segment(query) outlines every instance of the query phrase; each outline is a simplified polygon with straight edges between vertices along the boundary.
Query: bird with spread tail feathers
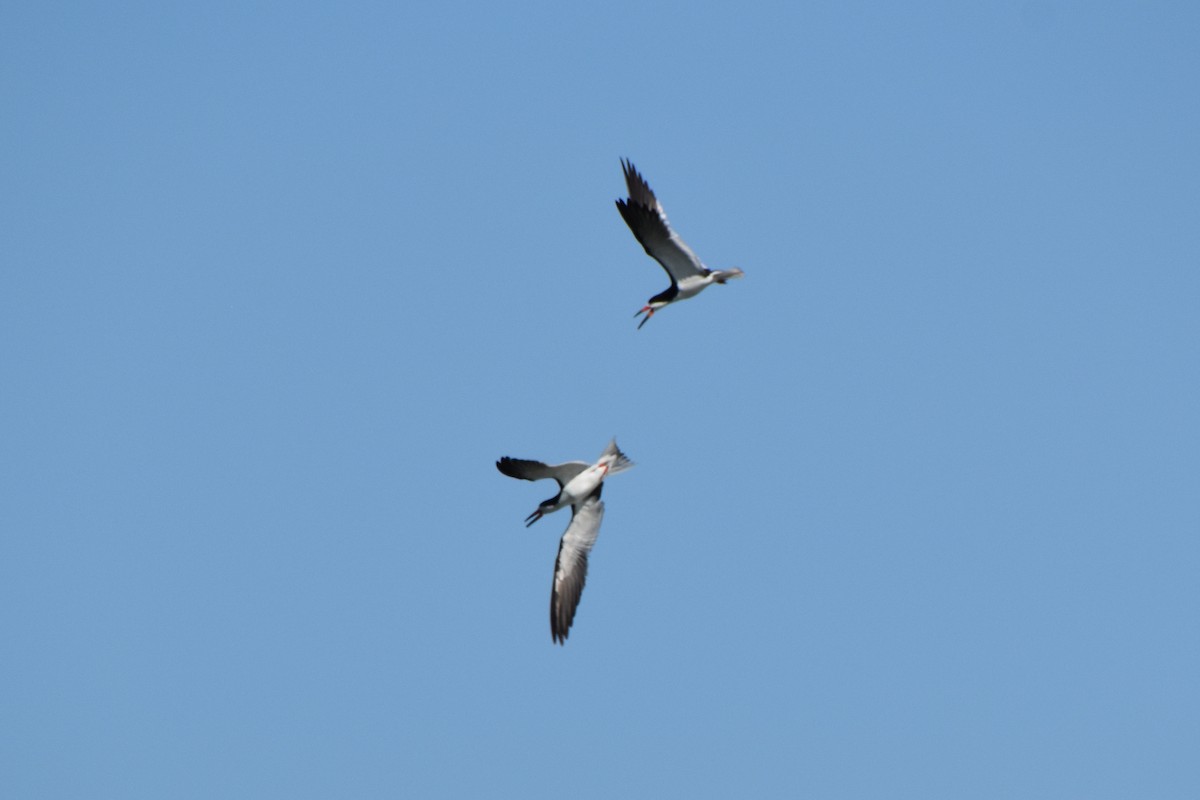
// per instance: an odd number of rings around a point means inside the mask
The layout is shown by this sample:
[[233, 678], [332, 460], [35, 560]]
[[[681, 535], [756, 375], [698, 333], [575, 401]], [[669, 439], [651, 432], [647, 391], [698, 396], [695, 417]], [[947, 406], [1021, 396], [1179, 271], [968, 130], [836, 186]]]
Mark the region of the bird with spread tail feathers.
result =
[[552, 639], [559, 644], [564, 644], [573, 621], [586, 579], [589, 554], [595, 543], [604, 511], [604, 504], [600, 499], [604, 478], [632, 467], [633, 463], [619, 449], [614, 438], [594, 464], [577, 461], [551, 465], [536, 461], [503, 457], [495, 463], [499, 471], [510, 477], [532, 481], [548, 478], [554, 479], [560, 488], [557, 495], [542, 502], [525, 520], [527, 528], [545, 515], [567, 506], [571, 507], [572, 517], [560, 541], [553, 578], [550, 611]]
[[672, 303], [693, 297], [713, 283], [724, 284], [729, 280], [742, 277], [744, 272], [736, 267], [725, 270], [712, 270], [706, 267], [689, 247], [671, 228], [664, 210], [646, 181], [629, 160], [623, 158], [621, 162], [629, 193], [628, 199], [615, 201], [619, 212], [644, 250], [664, 268], [671, 280], [669, 288], [651, 298], [634, 316], [646, 315], [638, 325], [639, 329], [660, 309]]

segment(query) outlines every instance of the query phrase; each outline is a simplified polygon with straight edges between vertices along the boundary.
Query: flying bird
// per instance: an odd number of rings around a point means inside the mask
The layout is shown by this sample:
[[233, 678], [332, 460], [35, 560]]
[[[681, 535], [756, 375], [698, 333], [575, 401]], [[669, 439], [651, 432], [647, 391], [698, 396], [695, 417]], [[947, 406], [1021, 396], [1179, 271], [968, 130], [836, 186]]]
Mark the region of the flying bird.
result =
[[742, 269], [712, 270], [706, 267], [689, 247], [671, 228], [664, 210], [646, 181], [629, 160], [623, 158], [621, 162], [629, 193], [629, 199], [615, 201], [619, 212], [647, 254], [659, 262], [671, 279], [670, 287], [652, 298], [633, 316], [646, 315], [638, 325], [638, 330], [660, 309], [674, 302], [691, 298], [713, 283], [724, 284], [729, 280], [742, 277]]
[[536, 461], [503, 457], [495, 463], [499, 471], [510, 477], [532, 481], [548, 478], [554, 479], [560, 488], [557, 495], [542, 502], [525, 520], [527, 528], [545, 515], [567, 506], [571, 506], [572, 518], [561, 539], [554, 572], [550, 609], [552, 640], [564, 645], [573, 621], [586, 579], [589, 554], [595, 543], [604, 511], [604, 504], [600, 499], [604, 478], [634, 466], [632, 462], [621, 452], [614, 438], [594, 464], [577, 461], [551, 465]]

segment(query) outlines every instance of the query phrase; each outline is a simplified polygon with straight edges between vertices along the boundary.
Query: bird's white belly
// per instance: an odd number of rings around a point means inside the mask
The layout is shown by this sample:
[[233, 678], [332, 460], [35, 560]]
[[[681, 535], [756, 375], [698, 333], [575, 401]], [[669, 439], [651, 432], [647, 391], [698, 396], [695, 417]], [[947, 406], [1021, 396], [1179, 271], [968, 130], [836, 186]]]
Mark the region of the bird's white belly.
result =
[[592, 493], [602, 481], [605, 473], [604, 469], [600, 467], [591, 467], [582, 472], [566, 484], [562, 489], [561, 500], [563, 505], [574, 505]]
[[675, 300], [683, 300], [692, 297], [699, 293], [712, 282], [712, 278], [710, 274], [709, 276], [691, 276], [677, 283], [678, 289], [678, 293]]

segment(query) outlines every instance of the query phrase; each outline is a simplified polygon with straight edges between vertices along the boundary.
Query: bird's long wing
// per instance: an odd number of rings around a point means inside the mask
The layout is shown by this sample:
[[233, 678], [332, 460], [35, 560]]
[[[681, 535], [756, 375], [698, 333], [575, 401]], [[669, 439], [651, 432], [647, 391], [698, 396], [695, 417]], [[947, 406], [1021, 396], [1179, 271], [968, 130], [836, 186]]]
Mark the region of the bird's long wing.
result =
[[604, 503], [599, 500], [601, 487], [597, 487], [596, 491], [572, 508], [573, 514], [572, 519], [561, 540], [555, 567], [550, 609], [550, 617], [552, 637], [555, 642], [564, 644], [575, 615], [586, 580], [589, 554], [596, 541], [604, 510]]
[[661, 264], [671, 278], [673, 285], [686, 278], [706, 274], [705, 266], [690, 248], [671, 228], [664, 210], [645, 180], [628, 160], [621, 159], [629, 194], [628, 200], [617, 200], [616, 204], [623, 218], [647, 253]]
[[562, 464], [550, 465], [536, 461], [503, 457], [496, 462], [497, 469], [502, 473], [510, 477], [532, 481], [548, 478], [554, 479], [559, 485], [560, 489], [573, 478], [590, 466], [584, 462], [567, 462]]

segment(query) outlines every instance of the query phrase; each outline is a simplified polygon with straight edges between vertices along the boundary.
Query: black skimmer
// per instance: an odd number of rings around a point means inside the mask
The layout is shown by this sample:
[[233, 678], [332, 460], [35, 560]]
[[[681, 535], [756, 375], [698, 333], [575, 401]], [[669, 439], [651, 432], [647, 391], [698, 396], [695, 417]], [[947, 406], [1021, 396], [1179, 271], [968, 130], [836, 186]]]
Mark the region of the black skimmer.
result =
[[596, 541], [605, 506], [600, 499], [604, 479], [634, 465], [619, 449], [614, 438], [594, 465], [578, 461], [552, 465], [535, 461], [503, 457], [495, 463], [499, 471], [510, 477], [533, 481], [551, 477], [559, 484], [559, 491], [556, 496], [542, 502], [526, 519], [526, 528], [547, 514], [569, 505], [572, 510], [572, 518], [561, 539], [553, 579], [550, 612], [552, 639], [559, 644], [565, 644], [585, 584], [589, 554]]
[[621, 159], [629, 194], [628, 200], [617, 200], [616, 204], [623, 218], [646, 253], [660, 263], [671, 279], [670, 287], [652, 298], [635, 316], [647, 314], [639, 325], [639, 329], [660, 309], [672, 303], [692, 297], [713, 283], [724, 284], [729, 280], [742, 277], [742, 269], [712, 270], [706, 267], [689, 247], [671, 228], [664, 210], [644, 178], [627, 159]]

